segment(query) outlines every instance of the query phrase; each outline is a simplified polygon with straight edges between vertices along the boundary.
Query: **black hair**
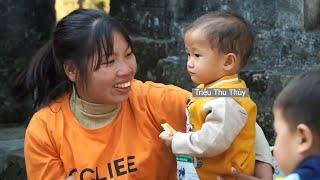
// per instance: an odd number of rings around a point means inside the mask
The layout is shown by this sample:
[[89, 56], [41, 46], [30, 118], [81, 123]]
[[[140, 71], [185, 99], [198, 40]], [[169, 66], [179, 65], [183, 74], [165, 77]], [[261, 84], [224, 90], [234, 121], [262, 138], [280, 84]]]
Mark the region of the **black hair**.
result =
[[254, 36], [252, 31], [248, 23], [242, 17], [230, 12], [222, 10], [210, 12], [201, 16], [186, 28], [185, 33], [190, 30], [201, 29], [205, 35], [208, 39], [212, 49], [216, 48], [220, 51], [224, 53], [234, 53], [240, 56], [241, 66], [244, 66], [247, 62], [247, 60], [250, 56], [253, 48]]
[[302, 123], [307, 125], [311, 129], [319, 135], [320, 129], [320, 75], [320, 66], [316, 66], [309, 71], [299, 75], [290, 82], [280, 93], [277, 97], [274, 103], [274, 109], [279, 109], [281, 113], [289, 125], [291, 130], [295, 130], [297, 126]]
[[99, 69], [102, 59], [107, 58], [113, 53], [113, 32], [117, 32], [121, 33], [127, 42], [129, 47], [132, 47], [131, 41], [126, 31], [119, 21], [103, 12], [92, 9], [78, 9], [66, 16], [58, 22], [51, 38], [43, 47], [42, 46], [33, 58], [27, 69], [22, 72], [17, 79], [14, 86], [15, 92], [20, 92], [16, 94], [20, 98], [25, 96], [29, 93], [32, 93], [35, 108], [49, 104], [63, 94], [72, 90], [72, 82], [67, 78], [63, 67], [65, 63], [71, 63], [78, 70], [77, 79], [85, 88], [87, 75], [92, 71]]

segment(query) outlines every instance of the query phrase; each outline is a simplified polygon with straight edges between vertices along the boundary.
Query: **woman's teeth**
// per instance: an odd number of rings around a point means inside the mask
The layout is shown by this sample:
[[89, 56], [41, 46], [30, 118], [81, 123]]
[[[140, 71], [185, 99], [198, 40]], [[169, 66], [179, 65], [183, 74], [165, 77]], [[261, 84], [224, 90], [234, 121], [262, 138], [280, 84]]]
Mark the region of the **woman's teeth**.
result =
[[130, 86], [131, 85], [130, 81], [128, 82], [123, 83], [119, 84], [116, 84], [115, 87], [118, 88], [126, 88]]

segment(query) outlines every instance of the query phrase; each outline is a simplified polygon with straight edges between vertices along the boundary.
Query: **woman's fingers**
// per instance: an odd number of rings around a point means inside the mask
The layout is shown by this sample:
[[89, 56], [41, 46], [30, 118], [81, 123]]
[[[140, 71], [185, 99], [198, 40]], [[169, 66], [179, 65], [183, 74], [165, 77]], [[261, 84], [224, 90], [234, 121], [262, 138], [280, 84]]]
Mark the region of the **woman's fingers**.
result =
[[74, 176], [70, 176], [65, 179], [67, 180], [75, 180]]
[[[240, 171], [238, 171], [233, 167], [232, 166], [230, 176], [234, 178], [236, 180], [258, 180], [260, 179], [253, 176], [249, 176], [239, 172]], [[228, 179], [224, 176], [219, 176], [218, 175], [217, 180], [225, 180]]]
[[253, 176], [251, 176], [238, 172], [240, 171], [235, 170], [237, 169], [233, 167], [231, 169], [231, 173], [232, 177], [236, 180], [257, 180], [260, 179]]

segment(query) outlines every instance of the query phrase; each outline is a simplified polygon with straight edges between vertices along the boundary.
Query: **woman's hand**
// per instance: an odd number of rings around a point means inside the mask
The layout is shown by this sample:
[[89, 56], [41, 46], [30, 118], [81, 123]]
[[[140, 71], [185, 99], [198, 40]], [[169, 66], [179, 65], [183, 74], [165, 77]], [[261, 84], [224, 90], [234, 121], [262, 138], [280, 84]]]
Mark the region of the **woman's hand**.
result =
[[65, 179], [68, 180], [75, 180], [74, 176], [69, 176]]
[[[237, 171], [236, 169], [232, 167], [231, 170], [231, 174], [230, 172], [231, 177], [232, 177], [236, 180], [261, 180], [264, 178], [260, 178], [252, 176], [246, 175]], [[218, 176], [217, 179], [218, 180], [226, 180], [228, 179], [222, 176]]]
[[[244, 175], [246, 174], [241, 173], [238, 171], [233, 167], [231, 168], [230, 175], [236, 180], [272, 180], [273, 178], [273, 173], [272, 166], [269, 164], [264, 162], [258, 161], [256, 161], [255, 168], [254, 176]], [[225, 180], [226, 178], [222, 176], [220, 176], [216, 179], [221, 180]]]

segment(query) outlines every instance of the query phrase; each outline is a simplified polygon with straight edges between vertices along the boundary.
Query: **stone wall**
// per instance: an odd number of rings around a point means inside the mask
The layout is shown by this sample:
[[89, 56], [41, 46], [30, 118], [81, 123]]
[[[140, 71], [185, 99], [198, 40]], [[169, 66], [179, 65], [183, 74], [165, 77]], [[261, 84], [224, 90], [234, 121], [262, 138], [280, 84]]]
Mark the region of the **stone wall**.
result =
[[9, 89], [14, 79], [19, 71], [24, 68], [37, 49], [42, 45], [44, 41], [48, 39], [53, 27], [55, 23], [55, 19], [54, 0], [48, 0], [44, 1], [38, 0], [15, 0], [17, 1], [9, 0], [0, 0], [0, 40], [0, 80], [1, 84], [0, 91], [0, 123], [17, 123], [26, 122], [28, 117], [28, 112], [30, 112], [30, 102], [26, 103], [16, 103], [10, 95], [9, 97]]
[[241, 77], [246, 80], [252, 97], [258, 105], [258, 122], [263, 128], [270, 143], [274, 143], [272, 106], [274, 98], [293, 76], [319, 63], [320, 55], [320, 0], [210, 0], [137, 0], [133, 1], [125, 0], [111, 0], [111, 14], [119, 18], [127, 28], [130, 33], [134, 43], [134, 47], [137, 58], [139, 69], [137, 77], [143, 80], [150, 80], [167, 83], [172, 83], [191, 90], [192, 84], [186, 73], [186, 58], [184, 47], [182, 41], [184, 27], [198, 17], [208, 11], [220, 9], [230, 10], [243, 16], [251, 25], [256, 35], [256, 39], [253, 53], [247, 65], [240, 73]]
[[23, 153], [24, 125], [17, 127], [15, 125], [28, 122], [31, 109], [31, 101], [17, 103], [9, 93], [12, 84], [18, 72], [25, 68], [38, 48], [48, 39], [55, 24], [55, 19], [54, 0], [0, 0], [0, 7], [0, 80], [1, 84], [0, 89], [0, 160], [0, 179], [27, 179], [25, 169]]

